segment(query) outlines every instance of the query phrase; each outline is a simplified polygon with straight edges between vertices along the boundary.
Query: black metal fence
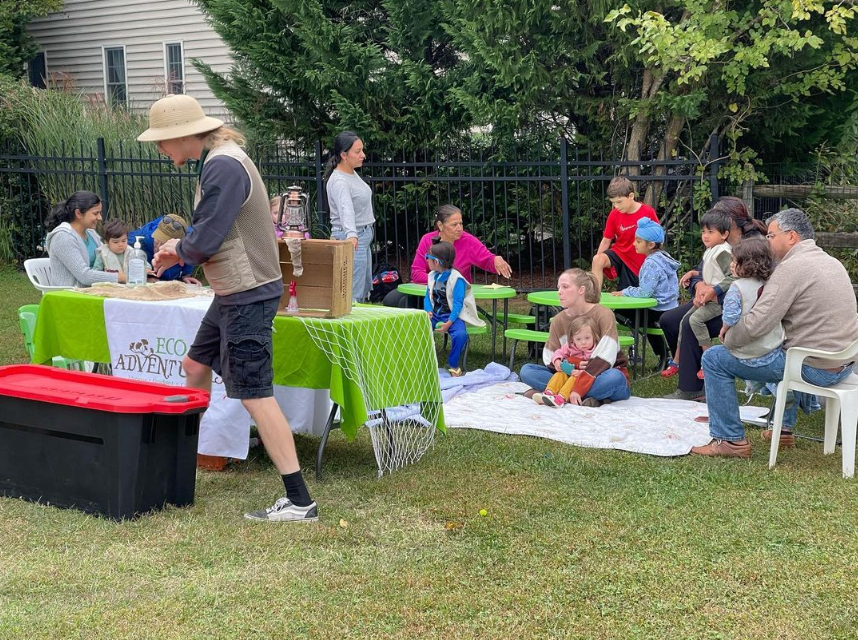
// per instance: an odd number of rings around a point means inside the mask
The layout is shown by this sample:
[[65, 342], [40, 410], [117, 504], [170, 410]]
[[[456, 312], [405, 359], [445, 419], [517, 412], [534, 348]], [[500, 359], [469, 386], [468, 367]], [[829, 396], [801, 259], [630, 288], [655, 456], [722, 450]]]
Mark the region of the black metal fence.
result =
[[[624, 162], [607, 159], [560, 140], [553, 151], [504, 162], [495, 161], [493, 149], [466, 148], [412, 151], [366, 162], [359, 173], [373, 187], [376, 224], [375, 260], [397, 266], [407, 280], [410, 264], [420, 236], [429, 231], [436, 207], [449, 202], [462, 208], [467, 230], [478, 237], [495, 253], [505, 256], [514, 270], [513, 286], [524, 291], [554, 287], [558, 273], [571, 266], [586, 266], [599, 243], [610, 206], [604, 192], [610, 179], [621, 173], [629, 175], [642, 195], [649, 191], [669, 232], [668, 248], [677, 257], [696, 260], [700, 242], [695, 220], [719, 194], [717, 138], [710, 142], [711, 162], [683, 159]], [[153, 145], [121, 145], [109, 149], [101, 138], [94, 144], [33, 156], [0, 151], [0, 246], [20, 261], [38, 254], [44, 234], [43, 223], [51, 205], [78, 189], [93, 190], [103, 198], [104, 217], [120, 217], [135, 226], [171, 211], [191, 217], [197, 174], [194, 162], [179, 170], [155, 152]], [[307, 153], [282, 144], [250, 149], [271, 194], [283, 192], [291, 183], [303, 186], [314, 204], [313, 237], [324, 237], [329, 225], [322, 178], [324, 157], [321, 143]], [[495, 276], [477, 273], [476, 282], [493, 281]]]

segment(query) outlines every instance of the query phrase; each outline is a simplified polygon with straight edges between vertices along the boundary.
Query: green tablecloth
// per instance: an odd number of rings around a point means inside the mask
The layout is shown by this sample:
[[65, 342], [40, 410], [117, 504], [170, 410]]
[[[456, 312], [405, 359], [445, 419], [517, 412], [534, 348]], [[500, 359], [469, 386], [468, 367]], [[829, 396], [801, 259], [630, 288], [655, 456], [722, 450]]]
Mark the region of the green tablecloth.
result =
[[[357, 305], [348, 316], [333, 320], [276, 316], [274, 324], [274, 382], [279, 385], [330, 390], [331, 399], [341, 407], [341, 428], [349, 438], [353, 438], [359, 426], [366, 422], [370, 411], [412, 403], [421, 403], [432, 409], [422, 412], [437, 428], [444, 430], [441, 394], [433, 340], [426, 314], [418, 311]], [[104, 316], [104, 298], [69, 291], [48, 292], [42, 298], [36, 327], [34, 362], [48, 362], [54, 356], [109, 363], [110, 359]]]

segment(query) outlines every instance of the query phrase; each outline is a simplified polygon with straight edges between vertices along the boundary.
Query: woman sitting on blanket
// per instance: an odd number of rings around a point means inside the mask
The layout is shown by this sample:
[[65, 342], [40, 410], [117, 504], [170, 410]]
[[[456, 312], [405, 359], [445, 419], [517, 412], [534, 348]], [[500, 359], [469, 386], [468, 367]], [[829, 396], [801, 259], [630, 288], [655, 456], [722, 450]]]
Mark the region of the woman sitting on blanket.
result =
[[630, 389], [626, 355], [619, 347], [615, 316], [611, 310], [598, 304], [600, 297], [593, 275], [575, 267], [566, 271], [558, 278], [558, 294], [563, 310], [554, 317], [551, 323], [548, 340], [543, 351], [545, 365], [525, 364], [520, 372], [521, 380], [533, 388], [524, 394], [532, 398], [536, 392], [547, 388], [557, 370], [553, 356], [558, 349], [571, 341], [573, 321], [582, 317], [591, 319], [600, 337], [588, 359], [580, 361], [578, 368], [580, 372], [566, 401], [577, 405], [598, 406], [606, 400], [614, 402], [629, 399]]

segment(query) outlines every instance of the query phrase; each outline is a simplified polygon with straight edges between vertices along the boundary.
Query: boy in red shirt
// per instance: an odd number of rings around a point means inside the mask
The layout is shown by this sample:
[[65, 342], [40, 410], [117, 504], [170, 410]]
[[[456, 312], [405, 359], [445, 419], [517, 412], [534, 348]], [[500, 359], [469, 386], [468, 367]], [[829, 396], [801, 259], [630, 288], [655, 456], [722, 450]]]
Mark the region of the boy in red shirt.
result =
[[636, 201], [633, 184], [626, 176], [618, 176], [611, 180], [607, 189], [607, 195], [613, 207], [607, 220], [602, 240], [592, 261], [592, 272], [597, 282], [597, 290], [601, 290], [603, 280], [606, 276], [609, 280], [619, 279], [618, 288], [635, 287], [639, 286], [638, 274], [646, 256], [635, 251], [634, 240], [638, 220], [646, 216], [658, 224], [658, 218], [652, 207]]

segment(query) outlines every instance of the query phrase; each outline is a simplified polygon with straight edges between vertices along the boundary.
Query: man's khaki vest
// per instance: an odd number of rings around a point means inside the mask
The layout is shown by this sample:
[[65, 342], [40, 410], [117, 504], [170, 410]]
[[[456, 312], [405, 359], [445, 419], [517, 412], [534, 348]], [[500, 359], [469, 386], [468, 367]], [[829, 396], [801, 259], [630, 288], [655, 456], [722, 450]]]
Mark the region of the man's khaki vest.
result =
[[[270, 214], [268, 195], [260, 174], [247, 154], [235, 142], [226, 142], [210, 150], [203, 164], [218, 156], [228, 156], [239, 161], [250, 179], [251, 187], [248, 197], [242, 204], [236, 219], [217, 252], [202, 266], [207, 280], [216, 294], [222, 296], [246, 291], [282, 278], [275, 233]], [[201, 190], [198, 182], [194, 204], [196, 208], [201, 198]]]

